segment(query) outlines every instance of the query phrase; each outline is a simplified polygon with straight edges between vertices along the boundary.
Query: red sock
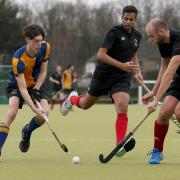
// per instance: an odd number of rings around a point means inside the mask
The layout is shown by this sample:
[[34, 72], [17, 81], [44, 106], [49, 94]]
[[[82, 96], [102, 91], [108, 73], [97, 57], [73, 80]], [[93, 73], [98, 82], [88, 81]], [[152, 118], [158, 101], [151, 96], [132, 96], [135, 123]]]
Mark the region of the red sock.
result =
[[51, 99], [51, 108], [53, 108], [56, 100], [55, 99]]
[[125, 137], [127, 131], [128, 121], [127, 113], [119, 113], [118, 115], [117, 113], [116, 126], [116, 144], [119, 144]]
[[73, 96], [70, 98], [70, 102], [74, 105], [80, 108], [79, 103], [80, 99], [84, 96]]
[[161, 153], [163, 150], [163, 148], [164, 140], [168, 130], [169, 124], [165, 125], [161, 125], [156, 121], [155, 120], [154, 129], [154, 148], [158, 149]]
[[61, 99], [59, 101], [60, 108], [61, 107], [64, 101], [65, 100]]

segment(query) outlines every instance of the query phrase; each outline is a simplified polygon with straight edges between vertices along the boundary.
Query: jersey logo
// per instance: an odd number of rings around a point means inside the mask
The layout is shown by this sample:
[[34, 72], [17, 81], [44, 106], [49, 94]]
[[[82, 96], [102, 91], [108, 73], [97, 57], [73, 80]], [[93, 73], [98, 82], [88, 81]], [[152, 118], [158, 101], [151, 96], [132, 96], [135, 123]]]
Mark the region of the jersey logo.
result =
[[124, 41], [127, 39], [125, 37], [121, 37], [121, 40]]
[[138, 40], [136, 39], [134, 39], [134, 46], [137, 47], [138, 47]]

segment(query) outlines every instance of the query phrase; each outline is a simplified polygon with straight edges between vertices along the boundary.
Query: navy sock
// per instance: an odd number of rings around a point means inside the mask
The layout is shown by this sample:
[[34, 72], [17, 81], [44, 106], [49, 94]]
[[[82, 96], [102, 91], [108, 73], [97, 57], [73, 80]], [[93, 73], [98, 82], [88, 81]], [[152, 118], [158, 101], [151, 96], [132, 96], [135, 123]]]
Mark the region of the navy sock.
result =
[[9, 129], [8, 127], [2, 126], [0, 124], [0, 152], [2, 148], [8, 135]]
[[26, 127], [25, 130], [25, 132], [31, 134], [32, 132], [33, 131], [41, 126], [43, 124], [38, 124], [36, 118], [37, 117], [33, 117], [32, 119]]

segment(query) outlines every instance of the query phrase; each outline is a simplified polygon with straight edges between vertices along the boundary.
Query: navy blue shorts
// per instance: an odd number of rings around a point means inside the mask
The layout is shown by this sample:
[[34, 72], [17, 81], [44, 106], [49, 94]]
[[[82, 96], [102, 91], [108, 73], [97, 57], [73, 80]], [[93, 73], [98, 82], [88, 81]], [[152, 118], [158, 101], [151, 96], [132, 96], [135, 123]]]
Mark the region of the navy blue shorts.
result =
[[[18, 87], [14, 86], [13, 87], [10, 83], [6, 89], [7, 96], [8, 100], [9, 98], [15, 96], [19, 98], [19, 109], [22, 109], [23, 103], [24, 105], [24, 100], [22, 96], [21, 95], [20, 91], [19, 91]], [[39, 90], [39, 91], [41, 95], [41, 99], [47, 99], [47, 89], [45, 84], [43, 84]], [[33, 87], [29, 88], [28, 87], [28, 92], [30, 92], [30, 91]]]
[[129, 94], [130, 93], [131, 81], [131, 74], [126, 74], [115, 78], [105, 79], [101, 78], [97, 78], [93, 77], [91, 81], [90, 86], [88, 92], [90, 95], [98, 97], [104, 95], [110, 94], [111, 96], [116, 93], [121, 92], [125, 92]]

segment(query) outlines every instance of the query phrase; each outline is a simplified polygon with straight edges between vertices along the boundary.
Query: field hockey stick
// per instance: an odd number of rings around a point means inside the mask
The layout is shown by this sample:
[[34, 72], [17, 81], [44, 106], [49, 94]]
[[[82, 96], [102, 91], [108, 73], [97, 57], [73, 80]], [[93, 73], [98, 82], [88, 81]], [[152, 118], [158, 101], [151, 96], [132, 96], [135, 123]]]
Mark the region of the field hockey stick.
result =
[[[62, 143], [61, 142], [54, 131], [53, 130], [49, 122], [48, 118], [45, 113], [43, 115], [46, 122], [51, 132], [59, 144], [61, 148], [62, 148], [64, 152], [68, 152], [68, 148]], [[35, 101], [37, 105], [40, 110], [44, 110], [43, 109], [40, 103], [36, 100]]]
[[[173, 114], [170, 119], [171, 119], [174, 124], [179, 128], [180, 128], [180, 124], [177, 120], [174, 114]], [[150, 91], [148, 87], [141, 81], [138, 81], [138, 83], [140, 83], [143, 88], [149, 93]], [[180, 130], [175, 131], [179, 134], [180, 134]], [[160, 102], [158, 102], [159, 107], [162, 103]]]
[[151, 113], [148, 112], [140, 121], [134, 128], [133, 130], [128, 133], [128, 135], [126, 135], [126, 137], [112, 150], [105, 158], [103, 154], [101, 154], [99, 155], [99, 159], [101, 163], [106, 163], [110, 161], [115, 155], [119, 150], [121, 148], [128, 142], [135, 132], [143, 123]]

